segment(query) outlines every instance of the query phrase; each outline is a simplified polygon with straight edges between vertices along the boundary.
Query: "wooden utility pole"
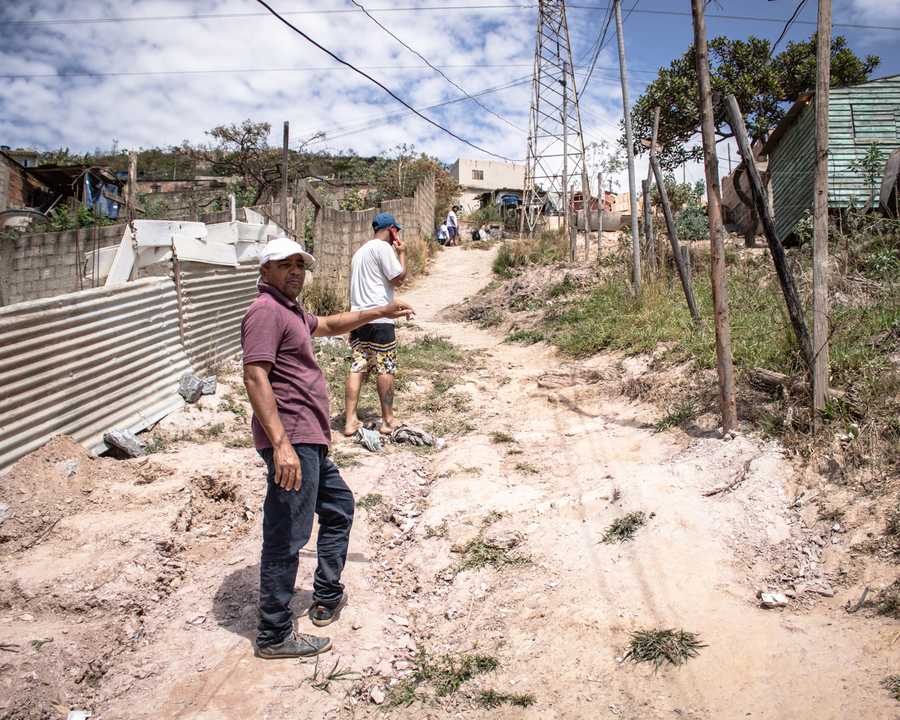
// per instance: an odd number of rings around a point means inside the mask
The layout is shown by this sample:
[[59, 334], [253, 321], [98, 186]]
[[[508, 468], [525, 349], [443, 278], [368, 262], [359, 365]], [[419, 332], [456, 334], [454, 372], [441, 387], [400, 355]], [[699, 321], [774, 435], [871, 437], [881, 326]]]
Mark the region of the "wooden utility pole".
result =
[[[129, 153], [128, 180], [128, 189], [126, 218], [129, 223], [136, 218], [136, 209], [137, 199], [136, 201], [137, 179], [136, 166], [137, 154], [134, 150]], [[97, 262], [96, 255], [94, 261]]]
[[829, 377], [828, 316], [828, 157], [831, 26], [831, 0], [819, 0], [818, 17], [816, 71], [814, 179], [813, 250], [813, 337], [814, 359], [813, 377], [814, 427], [821, 425], [821, 414], [827, 402]]
[[763, 225], [764, 231], [797, 341], [801, 356], [812, 378], [813, 373], [814, 359], [813, 345], [805, 319], [803, 306], [781, 242], [777, 232], [767, 193], [758, 172], [750, 143], [736, 98], [730, 94], [726, 98], [726, 105], [729, 116], [729, 124], [734, 134], [748, 177], [758, 213]]
[[284, 122], [283, 144], [282, 171], [280, 218], [282, 228], [286, 229], [288, 216], [287, 209], [288, 161], [289, 127], [289, 121]]
[[720, 189], [715, 139], [715, 131], [704, 10], [704, 0], [692, 0], [692, 8], [701, 121], [701, 133], [704, 157], [708, 204], [707, 208], [710, 234], [712, 291], [716, 337], [716, 351], [723, 433], [728, 433], [736, 429], [737, 423], [727, 297], [724, 243], [724, 227], [722, 222]]
[[598, 171], [598, 247], [597, 254], [599, 258], [602, 254], [603, 213], [604, 193], [602, 183], [602, 173]]
[[620, 0], [614, 0], [618, 45], [620, 71], [623, 99], [627, 162], [628, 167], [633, 255], [633, 279], [635, 294], [639, 297], [641, 293], [640, 245], [638, 228], [636, 182], [635, 177], [633, 136], [631, 122], [630, 103], [628, 91], [626, 66]]
[[694, 300], [690, 279], [687, 269], [684, 264], [682, 252], [677, 237], [677, 233], [674, 222], [674, 218], [669, 204], [662, 172], [655, 155], [651, 155], [649, 160], [656, 179], [671, 246], [674, 261], [676, 265], [691, 315], [698, 327], [702, 322]]
[[[651, 280], [656, 268], [655, 247], [655, 240], [653, 233], [651, 207], [648, 206], [652, 186], [653, 172], [652, 167], [648, 161], [647, 189], [645, 193], [645, 211], [644, 211], [648, 251], [648, 262], [650, 269], [650, 273]], [[661, 108], [657, 106], [654, 112], [654, 119], [651, 139], [650, 152], [650, 156], [655, 156], [657, 149], [657, 143], [660, 114]]]

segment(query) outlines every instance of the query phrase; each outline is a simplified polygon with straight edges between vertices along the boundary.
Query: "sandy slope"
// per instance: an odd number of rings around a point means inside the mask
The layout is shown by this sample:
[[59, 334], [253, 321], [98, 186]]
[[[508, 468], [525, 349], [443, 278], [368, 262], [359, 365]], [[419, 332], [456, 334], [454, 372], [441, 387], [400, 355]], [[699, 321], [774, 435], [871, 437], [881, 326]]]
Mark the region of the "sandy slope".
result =
[[[362, 680], [333, 684], [331, 695], [311, 687], [313, 663], [256, 660], [252, 648], [263, 478], [261, 464], [252, 450], [225, 449], [217, 442], [181, 446], [143, 463], [100, 461], [79, 472], [96, 486], [40, 543], [6, 552], [1, 640], [20, 644], [21, 654], [6, 660], [2, 702], [9, 717], [24, 717], [21, 687], [35, 694], [31, 709], [90, 707], [99, 718], [666, 718], [896, 718], [900, 707], [878, 684], [897, 669], [896, 623], [863, 611], [850, 616], [843, 607], [862, 590], [841, 576], [849, 539], [804, 506], [795, 506], [794, 468], [776, 443], [742, 435], [726, 442], [713, 434], [651, 433], [661, 409], [626, 401], [619, 388], [644, 369], [639, 361], [600, 356], [576, 365], [562, 363], [548, 347], [503, 345], [492, 333], [442, 319], [442, 309], [475, 293], [490, 280], [490, 253], [452, 248], [440, 253], [429, 276], [401, 295], [418, 309], [415, 325], [400, 334], [437, 333], [472, 351], [472, 361], [459, 369], [457, 391], [469, 394], [476, 431], [427, 456], [392, 447], [380, 455], [365, 454], [338, 437], [336, 448], [356, 452], [364, 465], [344, 471], [358, 498], [377, 491], [387, 506], [358, 512], [345, 579], [352, 601], [329, 631], [336, 648], [320, 664], [363, 672]], [[418, 645], [433, 653], [484, 651], [499, 657], [501, 669], [468, 682], [457, 695], [431, 704], [389, 709], [371, 702], [372, 692], [407, 676]], [[669, 627], [697, 633], [707, 646], [682, 668], [653, 669], [623, 661], [632, 630]], [[517, 536], [530, 564], [453, 573], [462, 556], [452, 551], [478, 534]], [[619, 546], [599, 542], [610, 522], [636, 509], [654, 515], [632, 541]], [[482, 709], [472, 699], [478, 687], [535, 695], [531, 708]], [[168, 427], [203, 426], [221, 417], [215, 401], [167, 419]], [[296, 608], [309, 604], [314, 547], [302, 551]], [[790, 608], [764, 610], [756, 598], [756, 589], [795, 592]], [[49, 473], [75, 449], [62, 447], [52, 457], [31, 459], [33, 470]], [[53, 635], [55, 641], [33, 651], [27, 641]], [[515, 443], [493, 443], [491, 432], [507, 433]], [[403, 520], [415, 520], [412, 530], [397, 538]], [[489, 513], [503, 513], [497, 523], [482, 527]], [[736, 480], [733, 491], [704, 496]]]

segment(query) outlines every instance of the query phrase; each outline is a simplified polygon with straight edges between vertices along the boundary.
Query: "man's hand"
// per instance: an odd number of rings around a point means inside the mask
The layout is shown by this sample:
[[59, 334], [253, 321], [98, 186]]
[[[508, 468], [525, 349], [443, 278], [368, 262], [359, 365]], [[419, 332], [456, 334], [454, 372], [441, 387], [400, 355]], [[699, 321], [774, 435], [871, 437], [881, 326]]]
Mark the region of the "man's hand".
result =
[[393, 243], [393, 247], [400, 253], [405, 254], [407, 251], [407, 247], [404, 241], [397, 236]]
[[300, 490], [302, 478], [299, 459], [291, 444], [286, 441], [277, 445], [273, 449], [273, 458], [275, 466], [275, 473], [274, 482], [287, 490]]
[[395, 300], [379, 309], [383, 311], [383, 317], [393, 319], [398, 319], [404, 316], [408, 321], [411, 316], [415, 314], [414, 310], [407, 302], [400, 300]]

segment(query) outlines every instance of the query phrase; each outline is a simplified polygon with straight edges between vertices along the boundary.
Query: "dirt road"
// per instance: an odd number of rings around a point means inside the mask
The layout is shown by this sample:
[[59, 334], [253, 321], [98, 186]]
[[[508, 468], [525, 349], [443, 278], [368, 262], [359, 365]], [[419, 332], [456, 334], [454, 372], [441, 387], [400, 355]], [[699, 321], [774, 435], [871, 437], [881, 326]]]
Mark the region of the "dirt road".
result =
[[[253, 449], [225, 447], [211, 435], [205, 443], [178, 443], [142, 461], [97, 460], [62, 438], [27, 458], [0, 481], [13, 515], [3, 521], [0, 641], [18, 652], [2, 652], [2, 717], [63, 717], [69, 709], [91, 709], [95, 718], [707, 718], [898, 718], [900, 706], [879, 684], [898, 667], [897, 624], [866, 609], [849, 615], [843, 607], [892, 570], [872, 563], [864, 575], [848, 569], [854, 530], [820, 518], [815, 478], [799, 473], [777, 443], [743, 435], [724, 441], [712, 430], [652, 432], [662, 409], [629, 401], [622, 389], [646, 371], [646, 360], [604, 356], [566, 365], [548, 347], [507, 345], [489, 331], [446, 320], [442, 310], [474, 294], [490, 280], [490, 253], [453, 248], [440, 253], [429, 276], [403, 295], [420, 313], [400, 337], [435, 332], [472, 352], [453, 390], [468, 395], [475, 430], [426, 455], [394, 446], [375, 456], [336, 438], [336, 449], [352, 453], [363, 464], [343, 471], [358, 498], [380, 494], [383, 501], [358, 511], [345, 578], [351, 601], [330, 631], [335, 649], [318, 663], [257, 660], [253, 655], [263, 468]], [[388, 706], [421, 665], [420, 648], [434, 658], [482, 654], [500, 663], [440, 698], [427, 682], [420, 688], [432, 701]], [[696, 633], [704, 647], [682, 667], [636, 665], [624, 658], [634, 631], [671, 628]], [[220, 377], [220, 390], [205, 405], [166, 419], [165, 429], [184, 431], [234, 421], [220, 406], [232, 379]], [[613, 521], [640, 510], [649, 518], [628, 543], [600, 542]], [[478, 689], [533, 697], [533, 705], [488, 709], [477, 703]], [[296, 608], [308, 607], [315, 548], [302, 550]], [[510, 564], [458, 571], [477, 545]], [[762, 609], [757, 589], [790, 595], [786, 608]], [[332, 670], [359, 672], [322, 689], [322, 679]], [[80, 467], [65, 479], [73, 458]]]

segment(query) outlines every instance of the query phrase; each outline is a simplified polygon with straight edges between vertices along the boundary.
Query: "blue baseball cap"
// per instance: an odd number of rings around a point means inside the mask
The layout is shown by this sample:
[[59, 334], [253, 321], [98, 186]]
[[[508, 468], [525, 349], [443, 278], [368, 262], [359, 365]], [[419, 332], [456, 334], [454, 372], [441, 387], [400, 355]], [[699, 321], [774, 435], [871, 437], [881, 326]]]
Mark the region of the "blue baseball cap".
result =
[[373, 230], [377, 231], [384, 228], [395, 227], [399, 230], [405, 229], [401, 226], [400, 226], [392, 215], [388, 213], [382, 213], [377, 215], [376, 215], [372, 222]]

